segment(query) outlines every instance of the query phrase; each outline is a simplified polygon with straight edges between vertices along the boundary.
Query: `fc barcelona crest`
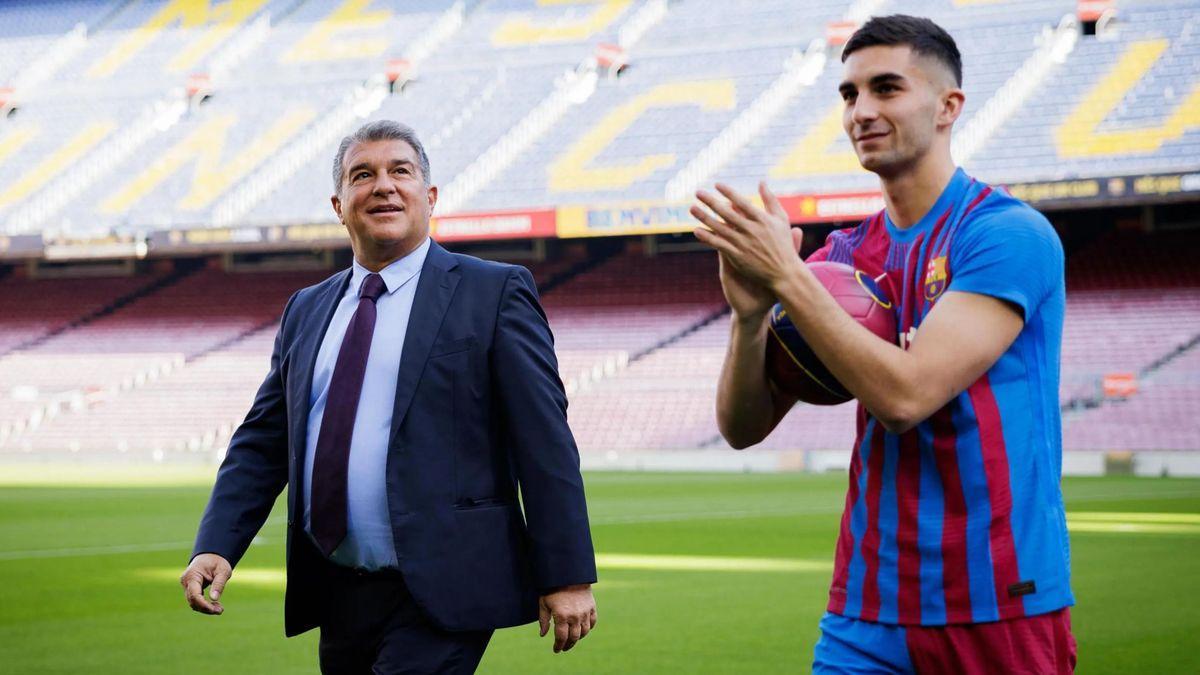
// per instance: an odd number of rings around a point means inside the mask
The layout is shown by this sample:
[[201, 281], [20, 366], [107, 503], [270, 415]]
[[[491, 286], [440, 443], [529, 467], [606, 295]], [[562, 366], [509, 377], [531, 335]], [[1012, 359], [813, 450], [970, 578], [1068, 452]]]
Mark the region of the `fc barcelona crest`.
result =
[[948, 283], [947, 264], [947, 260], [946, 256], [939, 256], [930, 260], [927, 267], [924, 280], [924, 293], [926, 300], [932, 301], [939, 297], [946, 287]]

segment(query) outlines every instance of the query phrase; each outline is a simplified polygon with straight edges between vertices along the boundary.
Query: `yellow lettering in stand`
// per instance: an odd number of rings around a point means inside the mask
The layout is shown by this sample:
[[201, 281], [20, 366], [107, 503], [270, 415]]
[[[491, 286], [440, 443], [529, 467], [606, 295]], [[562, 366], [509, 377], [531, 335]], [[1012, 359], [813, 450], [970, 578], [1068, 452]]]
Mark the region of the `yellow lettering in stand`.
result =
[[130, 31], [129, 35], [115, 45], [108, 53], [89, 68], [86, 74], [93, 78], [102, 78], [110, 76], [150, 44], [166, 28], [177, 24], [183, 28], [197, 28], [210, 24], [214, 25], [185, 47], [166, 64], [167, 69], [174, 72], [185, 71], [193, 67], [234, 31], [241, 24], [265, 4], [266, 0], [231, 0], [215, 5], [210, 4], [209, 0], [173, 0], [165, 5], [141, 26]]
[[[54, 151], [29, 168], [22, 176], [0, 193], [0, 207], [7, 207], [35, 192], [92, 149], [113, 131], [117, 125], [113, 120], [104, 120], [90, 123], [83, 129], [68, 139]], [[0, 141], [0, 158], [16, 150], [5, 151], [5, 143]], [[15, 140], [23, 145], [29, 138]]]
[[360, 35], [348, 40], [347, 32], [382, 27], [392, 15], [388, 10], [368, 10], [373, 0], [345, 0], [280, 57], [280, 62], [289, 63], [369, 58], [381, 55], [388, 49], [389, 41], [381, 36], [368, 38]]
[[1181, 138], [1188, 130], [1200, 127], [1200, 87], [1191, 82], [1181, 83], [1191, 88], [1190, 95], [1159, 125], [1099, 132], [1098, 127], [1119, 105], [1133, 88], [1159, 59], [1168, 46], [1167, 40], [1158, 39], [1135, 42], [1128, 47], [1114, 66], [1088, 93], [1055, 131], [1055, 139], [1058, 156], [1065, 158], [1107, 156], [1157, 151], [1163, 144]]
[[37, 137], [41, 132], [40, 127], [36, 125], [26, 125], [28, 126], [18, 127], [13, 129], [8, 133], [0, 137], [0, 163], [16, 153], [33, 139]]
[[117, 192], [101, 203], [99, 210], [104, 213], [119, 213], [130, 208], [163, 182], [175, 174], [191, 161], [196, 163], [189, 190], [178, 203], [180, 209], [200, 209], [206, 207], [236, 182], [244, 177], [297, 134], [316, 115], [312, 109], [304, 108], [290, 111], [238, 153], [223, 163], [222, 159], [229, 131], [238, 121], [232, 113], [216, 114], [179, 141]]
[[574, 143], [548, 168], [549, 186], [552, 191], [597, 190], [614, 190], [626, 188], [660, 169], [674, 165], [677, 160], [675, 153], [665, 153], [645, 155], [633, 162], [597, 167], [590, 166], [596, 157], [650, 109], [684, 106], [698, 106], [704, 110], [730, 110], [736, 106], [736, 89], [733, 81], [729, 79], [660, 84], [612, 110]]
[[796, 143], [782, 159], [770, 170], [769, 175], [773, 178], [788, 178], [807, 175], [832, 175], [862, 172], [862, 169], [854, 150], [831, 151], [830, 146], [840, 138], [845, 138], [845, 132], [842, 125], [844, 103], [839, 101], [830, 108], [828, 113]]
[[268, 0], [231, 0], [223, 4], [214, 6], [210, 22], [216, 24], [209, 27], [197, 38], [190, 43], [165, 65], [169, 72], [190, 72], [217, 47], [227, 39], [265, 4]]
[[593, 12], [579, 19], [539, 21], [525, 17], [509, 19], [499, 26], [492, 34], [492, 42], [493, 46], [506, 47], [550, 43], [576, 42], [585, 40], [605, 28], [622, 15], [631, 4], [633, 0], [606, 0], [599, 2], [584, 0], [538, 0], [539, 6], [586, 5], [597, 5]]

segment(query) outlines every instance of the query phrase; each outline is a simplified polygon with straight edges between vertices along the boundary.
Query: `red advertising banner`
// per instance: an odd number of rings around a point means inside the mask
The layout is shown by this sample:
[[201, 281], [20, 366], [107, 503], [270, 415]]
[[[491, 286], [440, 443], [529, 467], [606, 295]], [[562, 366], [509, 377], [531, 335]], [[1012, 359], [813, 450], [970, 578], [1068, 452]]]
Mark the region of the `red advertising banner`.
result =
[[556, 237], [556, 209], [551, 209], [502, 212], [465, 213], [432, 218], [431, 226], [432, 236], [439, 241], [462, 241]]
[[856, 192], [852, 193], [784, 195], [779, 198], [792, 223], [797, 224], [838, 222], [859, 220], [878, 212], [885, 207], [881, 192]]

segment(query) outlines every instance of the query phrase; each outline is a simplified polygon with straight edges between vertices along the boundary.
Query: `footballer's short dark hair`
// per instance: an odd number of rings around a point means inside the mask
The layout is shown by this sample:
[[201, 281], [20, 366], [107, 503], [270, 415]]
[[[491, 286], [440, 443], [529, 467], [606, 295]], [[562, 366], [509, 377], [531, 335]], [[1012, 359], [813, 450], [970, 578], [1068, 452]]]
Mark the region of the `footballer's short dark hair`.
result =
[[962, 59], [954, 39], [942, 28], [928, 18], [896, 14], [879, 17], [873, 17], [860, 27], [844, 45], [841, 58], [843, 63], [849, 55], [858, 50], [874, 46], [909, 46], [913, 52], [919, 55], [933, 58], [945, 65], [952, 73], [958, 86], [962, 86]]

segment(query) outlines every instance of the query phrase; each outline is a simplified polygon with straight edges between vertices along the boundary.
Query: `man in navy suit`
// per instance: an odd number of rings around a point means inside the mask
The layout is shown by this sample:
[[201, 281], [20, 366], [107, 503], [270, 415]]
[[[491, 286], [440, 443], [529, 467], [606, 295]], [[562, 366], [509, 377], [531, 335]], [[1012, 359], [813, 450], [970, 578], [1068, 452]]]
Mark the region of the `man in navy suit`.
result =
[[596, 624], [596, 610], [590, 587], [596, 575], [577, 449], [566, 421], [566, 398], [558, 375], [551, 334], [527, 269], [447, 252], [429, 238], [429, 220], [437, 198], [424, 148], [410, 127], [385, 120], [368, 124], [343, 140], [334, 163], [333, 208], [350, 233], [354, 266], [295, 294], [285, 308], [266, 377], [244, 422], [232, 437], [199, 529], [191, 562], [181, 578], [189, 605], [198, 612], [221, 615], [220, 594], [285, 485], [289, 485], [285, 632], [289, 637], [320, 626], [320, 662], [323, 673], [474, 672], [494, 629], [539, 620], [543, 637], [553, 620], [556, 652], [568, 650]]

